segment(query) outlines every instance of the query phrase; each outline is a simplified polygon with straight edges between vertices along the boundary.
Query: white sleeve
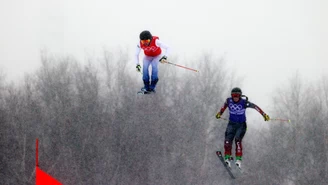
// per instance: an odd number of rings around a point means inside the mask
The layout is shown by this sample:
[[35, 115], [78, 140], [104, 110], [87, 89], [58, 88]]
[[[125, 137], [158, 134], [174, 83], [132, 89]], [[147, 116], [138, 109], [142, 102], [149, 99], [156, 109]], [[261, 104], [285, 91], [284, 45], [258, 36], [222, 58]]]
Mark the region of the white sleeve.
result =
[[162, 54], [166, 56], [168, 55], [170, 50], [169, 46], [165, 44], [161, 41], [158, 39], [157, 39], [155, 43], [157, 46], [163, 49], [165, 49], [165, 52]]
[[135, 59], [135, 64], [138, 65], [139, 63], [139, 56], [141, 49], [139, 44], [138, 43], [136, 49], [135, 53], [135, 57], [134, 61]]

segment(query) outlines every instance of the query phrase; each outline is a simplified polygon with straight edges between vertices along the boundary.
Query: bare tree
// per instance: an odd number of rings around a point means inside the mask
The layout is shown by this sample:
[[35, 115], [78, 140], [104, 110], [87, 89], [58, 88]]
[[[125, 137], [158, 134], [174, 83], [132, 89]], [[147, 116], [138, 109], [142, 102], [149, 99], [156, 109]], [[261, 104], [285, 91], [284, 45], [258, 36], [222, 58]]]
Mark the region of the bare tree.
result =
[[[96, 60], [89, 60], [87, 64], [81, 65], [73, 57], [58, 57], [42, 56], [42, 64], [37, 73], [25, 76], [24, 82], [19, 86], [2, 84], [0, 94], [0, 119], [2, 127], [0, 145], [2, 152], [0, 156], [1, 163], [0, 184], [32, 184], [34, 179], [34, 142], [36, 137], [40, 138], [40, 164], [42, 168], [64, 184], [279, 184], [327, 184], [327, 84], [327, 78], [317, 83], [306, 84], [298, 73], [277, 91], [273, 98], [273, 115], [291, 119], [292, 123], [284, 122], [269, 122], [270, 126], [267, 133], [252, 131], [255, 136], [246, 141], [248, 155], [245, 164], [246, 173], [232, 181], [216, 157], [215, 150], [222, 149], [226, 122], [215, 119], [215, 115], [229, 93], [232, 86], [239, 86], [238, 76], [231, 76], [224, 57], [216, 57], [209, 52], [188, 64], [201, 72], [197, 73], [170, 65], [160, 64], [159, 82], [156, 95], [136, 95], [142, 83], [141, 75], [137, 73], [128, 73], [136, 67], [129, 60], [127, 51], [122, 50], [118, 52], [105, 51], [103, 58]], [[101, 69], [96, 66], [97, 62], [103, 65]]]
[[296, 74], [283, 89], [278, 89], [278, 94], [273, 97], [274, 106], [274, 114], [283, 117], [291, 119], [291, 123], [284, 122], [271, 124], [270, 134], [263, 137], [261, 144], [265, 146], [269, 144], [270, 148], [263, 157], [260, 168], [269, 169], [269, 171], [261, 171], [266, 178], [264, 182], [268, 180], [275, 183], [280, 184], [291, 182], [295, 184], [326, 184], [325, 171], [326, 165], [324, 165], [318, 168], [319, 164], [326, 164], [327, 158], [325, 144], [323, 139], [325, 124], [324, 120], [327, 110], [322, 103], [322, 97], [317, 94], [323, 94], [324, 90], [315, 83], [308, 85], [303, 83], [298, 73]]

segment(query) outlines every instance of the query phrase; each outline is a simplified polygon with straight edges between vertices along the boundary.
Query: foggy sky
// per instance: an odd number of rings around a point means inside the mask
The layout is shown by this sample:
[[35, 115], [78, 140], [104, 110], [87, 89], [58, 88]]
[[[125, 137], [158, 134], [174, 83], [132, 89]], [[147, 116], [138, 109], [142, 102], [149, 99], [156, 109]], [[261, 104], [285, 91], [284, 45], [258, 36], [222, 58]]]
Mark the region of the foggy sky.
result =
[[162, 1], [138, 0], [140, 1], [124, 0], [117, 1], [109, 0], [59, 0], [55, 1], [45, 0], [13, 0], [0, 2], [0, 20], [1, 24], [0, 35], [0, 66], [10, 80], [22, 78], [24, 73], [35, 70], [40, 64], [40, 49], [47, 49], [51, 54], [66, 55], [71, 55], [82, 61], [88, 57], [100, 57], [103, 47], [110, 49], [128, 48], [131, 53], [131, 68], [135, 68], [133, 60], [134, 48], [138, 40], [139, 33], [144, 29], [148, 29], [171, 47], [171, 55], [177, 56], [181, 60], [172, 62], [188, 65], [187, 61], [199, 56], [205, 51], [209, 51], [217, 55], [225, 55], [230, 67], [236, 69], [237, 75], [244, 77], [243, 90], [253, 101], [265, 109], [269, 107], [272, 90], [290, 77], [297, 69], [304, 78], [316, 79], [328, 69], [328, 58], [327, 54], [328, 44], [328, 12], [328, 2], [324, 0], [250, 0], [246, 1], [238, 0], [230, 1], [224, 0], [178, 1], [172, 0]]

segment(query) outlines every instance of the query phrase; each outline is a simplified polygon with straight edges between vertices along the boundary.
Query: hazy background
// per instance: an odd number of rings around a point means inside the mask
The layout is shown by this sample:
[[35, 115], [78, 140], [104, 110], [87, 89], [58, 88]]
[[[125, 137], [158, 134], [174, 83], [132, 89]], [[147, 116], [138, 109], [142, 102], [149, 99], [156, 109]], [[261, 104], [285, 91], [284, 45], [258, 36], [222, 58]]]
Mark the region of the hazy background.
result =
[[225, 53], [230, 65], [237, 70], [239, 74], [245, 78], [244, 91], [258, 101], [267, 101], [272, 91], [273, 87], [278, 86], [292, 73], [298, 70], [307, 78], [314, 78], [328, 70], [327, 64], [328, 32], [327, 14], [328, 2], [323, 0], [254, 0], [244, 1], [240, 0], [226, 1], [215, 0], [191, 1], [180, 1], [168, 0], [164, 2], [143, 0], [136, 1], [124, 0], [119, 1], [97, 0], [93, 1], [83, 0], [60, 0], [56, 1], [44, 0], [34, 0], [28, 1], [14, 0], [12, 1], [1, 1], [0, 62], [10, 79], [23, 76], [24, 72], [31, 71], [40, 65], [40, 49], [47, 49], [50, 53], [71, 55], [82, 60], [90, 56], [98, 57], [104, 47], [114, 49], [119, 47], [128, 48], [131, 54], [131, 68], [135, 67], [132, 58], [139, 33], [145, 29], [149, 29], [154, 35], [158, 35], [165, 42], [172, 47], [172, 54], [179, 57], [179, 61], [170, 61], [188, 65], [188, 61], [206, 51], [210, 51], [218, 55]]
[[[154, 184], [154, 179], [158, 179], [158, 184], [185, 184], [181, 177], [187, 178], [187, 184], [215, 184], [227, 176], [217, 178], [217, 174], [226, 175], [223, 169], [217, 170], [215, 166], [195, 167], [194, 163], [215, 164], [212, 152], [221, 146], [226, 122], [218, 126], [214, 116], [233, 86], [241, 86], [245, 94], [271, 116], [294, 119], [294, 125], [289, 125], [288, 129], [279, 124], [280, 129], [274, 131], [271, 124], [264, 123], [261, 116], [254, 111], [247, 111], [250, 130], [246, 141], [256, 149], [249, 151], [245, 166], [251, 171], [271, 169], [270, 165], [280, 160], [273, 155], [267, 162], [266, 154], [272, 154], [270, 147], [277, 151], [287, 150], [308, 152], [314, 143], [323, 149], [320, 153], [320, 164], [314, 163], [315, 156], [299, 159], [304, 155], [292, 162], [299, 164], [306, 161], [315, 166], [324, 163], [323, 169], [319, 168], [321, 179], [315, 178], [317, 171], [305, 172], [317, 180], [314, 184], [319, 184], [327, 175], [327, 158], [326, 153], [327, 139], [327, 98], [326, 91], [328, 63], [327, 51], [328, 45], [328, 2], [321, 0], [296, 0], [204, 1], [126, 1], [104, 1], [100, 0], [86, 1], [13, 0], [0, 2], [0, 50], [2, 118], [3, 130], [1, 147], [13, 147], [4, 152], [1, 159], [8, 162], [1, 168], [9, 173], [1, 174], [8, 179], [15, 174], [23, 173], [27, 176], [31, 176], [30, 172], [24, 172], [25, 160], [17, 160], [29, 155], [30, 168], [33, 169], [33, 153], [34, 141], [37, 136], [45, 143], [53, 129], [61, 128], [54, 134], [53, 143], [49, 145], [49, 166], [44, 166], [45, 170], [55, 172], [52, 164], [63, 164], [61, 156], [51, 161], [51, 148], [57, 143], [58, 147], [64, 147], [65, 143], [71, 143], [72, 149], [60, 149], [66, 157], [70, 150], [80, 153], [79, 148], [87, 143], [99, 149], [101, 154], [111, 153], [107, 161], [115, 160], [127, 147], [129, 152], [133, 144], [128, 146], [116, 145], [107, 150], [100, 150], [106, 145], [93, 145], [93, 138], [86, 139], [83, 144], [72, 143], [71, 132], [56, 138], [65, 128], [66, 118], [74, 119], [70, 123], [79, 123], [75, 131], [84, 139], [83, 125], [91, 125], [95, 128], [94, 121], [78, 116], [79, 106], [88, 106], [83, 98], [77, 104], [78, 91], [88, 87], [77, 83], [81, 77], [90, 78], [90, 89], [97, 90], [91, 84], [96, 83], [99, 87], [99, 92], [88, 92], [90, 97], [95, 96], [97, 100], [108, 103], [99, 107], [96, 114], [90, 110], [85, 110], [85, 117], [102, 117], [101, 123], [110, 126], [104, 135], [124, 139], [116, 142], [130, 143], [129, 134], [133, 133], [134, 127], [125, 127], [132, 132], [125, 132], [123, 128], [114, 126], [120, 123], [132, 123], [152, 132], [157, 129], [162, 149], [168, 147], [170, 151], [162, 156], [164, 161], [152, 164], [145, 158], [136, 161], [140, 166], [156, 173], [144, 172], [138, 184]], [[147, 99], [135, 99], [135, 92], [142, 86], [140, 74], [136, 73], [133, 57], [139, 34], [143, 29], [148, 29], [172, 48], [169, 58], [173, 62], [200, 70], [199, 74], [172, 66], [161, 65], [159, 88], [156, 99], [151, 99], [152, 104], [141, 106]], [[175, 121], [156, 121], [154, 127], [148, 128], [148, 121], [137, 121], [126, 114], [140, 116], [157, 105], [164, 106], [160, 116], [171, 118]], [[294, 171], [285, 165], [294, 159], [286, 157], [287, 162], [283, 163], [287, 177], [271, 172], [273, 179], [281, 179], [284, 184], [307, 184], [311, 180], [302, 181], [298, 177], [304, 176], [302, 169]], [[182, 145], [191, 147], [193, 151], [201, 150], [199, 154], [189, 159], [174, 145], [170, 147], [174, 134], [187, 136], [180, 141]], [[96, 167], [84, 172], [78, 170], [66, 180], [76, 178], [75, 184], [89, 184], [78, 178], [82, 175], [89, 174], [91, 179], [100, 184], [106, 184], [107, 180], [102, 181], [103, 175], [94, 176]], [[110, 165], [102, 167], [111, 175], [114, 184], [120, 184], [120, 179], [115, 174], [123, 175], [129, 164], [120, 161], [121, 171]], [[205, 123], [204, 127], [183, 128], [184, 123], [181, 119], [187, 119], [193, 114]], [[269, 146], [264, 152], [258, 148], [258, 139], [264, 137], [269, 141], [275, 142], [274, 138], [279, 140], [274, 147]], [[76, 169], [85, 169], [83, 153], [80, 158], [76, 158]], [[35, 106], [42, 110], [37, 118], [34, 113], [21, 113]], [[250, 166], [256, 164], [257, 155], [261, 155], [268, 166]], [[137, 147], [156, 153], [147, 146], [157, 146], [157, 142], [143, 145], [138, 142]], [[72, 102], [67, 106], [69, 113], [57, 112], [62, 109], [60, 102]], [[150, 142], [153, 137], [141, 129], [140, 137]], [[311, 128], [315, 121], [317, 127], [313, 127], [313, 132], [297, 134], [297, 130]], [[182, 109], [186, 111], [175, 118], [166, 109], [178, 112]], [[159, 175], [155, 165], [170, 164], [159, 171], [165, 174]], [[301, 139], [308, 138], [315, 140], [307, 145], [302, 145]], [[179, 171], [178, 166], [182, 166], [184, 174], [173, 173], [171, 169]], [[59, 171], [64, 174], [71, 169], [68, 165]], [[180, 165], [171, 156], [182, 156]], [[247, 178], [263, 184], [260, 177]], [[30, 153], [25, 153], [24, 146], [32, 146]], [[296, 113], [286, 111], [293, 109], [289, 105], [297, 107]], [[210, 148], [201, 148], [205, 143], [212, 143]], [[22, 126], [31, 118], [30, 127]], [[32, 97], [35, 102], [30, 105], [28, 97]], [[144, 119], [158, 119], [158, 117], [146, 116]], [[177, 91], [173, 99], [166, 93], [174, 93]], [[88, 74], [88, 65], [95, 70]], [[198, 125], [200, 121], [191, 121], [192, 125]], [[8, 144], [16, 140], [20, 145]], [[24, 143], [24, 137], [29, 138], [28, 144]], [[59, 77], [66, 69], [67, 75]], [[92, 134], [98, 134], [99, 130], [93, 130]], [[188, 137], [188, 133], [200, 138]], [[17, 131], [16, 136], [12, 136], [13, 130]], [[187, 175], [192, 175], [194, 179], [188, 179]], [[61, 144], [55, 142], [61, 137]], [[281, 184], [279, 181], [267, 184]], [[312, 102], [312, 98], [322, 98]], [[18, 110], [20, 104], [26, 105]], [[13, 151], [16, 155], [9, 158]], [[49, 126], [40, 126], [41, 122]], [[7, 171], [12, 166], [15, 170]], [[321, 119], [313, 121], [312, 117]], [[66, 161], [74, 161], [71, 157]], [[101, 156], [97, 162], [103, 161]], [[11, 161], [19, 161], [14, 165]], [[112, 143], [107, 137], [106, 142]], [[117, 135], [111, 135], [114, 130]], [[312, 104], [315, 109], [311, 112]], [[176, 125], [178, 130], [173, 132]], [[199, 173], [202, 177], [197, 180]], [[127, 106], [132, 113], [127, 111]], [[289, 141], [283, 145], [283, 141]], [[8, 180], [4, 184], [10, 184]]]

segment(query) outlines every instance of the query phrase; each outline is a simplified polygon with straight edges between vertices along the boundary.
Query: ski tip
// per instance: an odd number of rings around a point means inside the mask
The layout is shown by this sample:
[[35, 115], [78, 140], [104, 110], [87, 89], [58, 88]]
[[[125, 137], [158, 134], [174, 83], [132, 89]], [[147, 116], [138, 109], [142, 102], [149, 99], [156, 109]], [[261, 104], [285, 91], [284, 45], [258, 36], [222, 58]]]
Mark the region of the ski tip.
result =
[[220, 151], [216, 151], [216, 154], [220, 156], [222, 155], [222, 152]]

